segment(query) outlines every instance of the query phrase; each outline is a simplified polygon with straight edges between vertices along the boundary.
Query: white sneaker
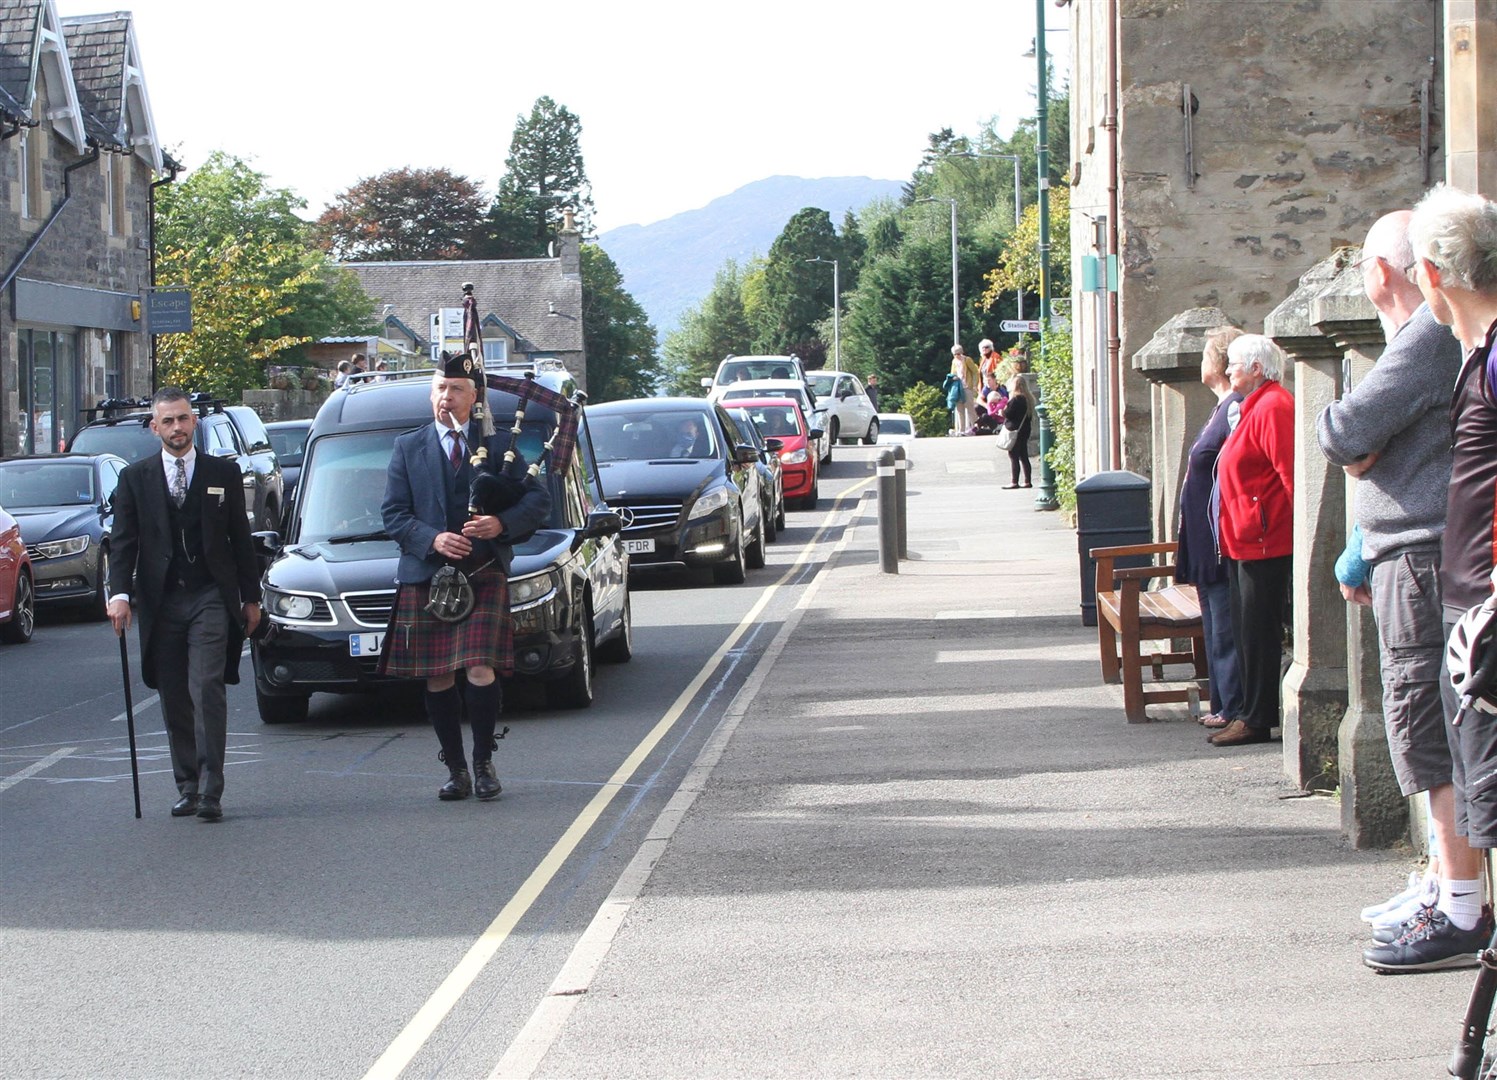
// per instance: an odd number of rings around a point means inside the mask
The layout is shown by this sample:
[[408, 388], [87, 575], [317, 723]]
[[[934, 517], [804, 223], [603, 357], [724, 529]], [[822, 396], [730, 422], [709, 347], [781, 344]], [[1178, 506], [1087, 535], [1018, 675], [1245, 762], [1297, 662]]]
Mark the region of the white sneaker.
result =
[[1380, 904], [1369, 906], [1363, 909], [1360, 916], [1363, 921], [1371, 923], [1380, 915], [1393, 908], [1402, 906], [1410, 897], [1418, 895], [1421, 884], [1421, 875], [1416, 871], [1411, 871], [1409, 875], [1406, 888]]
[[1421, 881], [1417, 892], [1410, 898], [1397, 906], [1389, 909], [1369, 921], [1374, 929], [1396, 926], [1413, 917], [1422, 907], [1433, 906], [1438, 902], [1439, 882], [1438, 877], [1430, 877]]

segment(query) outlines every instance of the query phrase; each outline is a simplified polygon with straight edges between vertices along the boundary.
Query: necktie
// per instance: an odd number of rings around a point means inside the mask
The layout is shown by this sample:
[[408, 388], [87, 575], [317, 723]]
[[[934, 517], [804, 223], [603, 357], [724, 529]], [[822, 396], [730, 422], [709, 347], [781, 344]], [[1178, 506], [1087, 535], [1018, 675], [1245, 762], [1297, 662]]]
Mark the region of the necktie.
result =
[[450, 461], [455, 472], [461, 468], [463, 454], [462, 452], [463, 448], [461, 435], [454, 431], [451, 437], [451, 446]]
[[171, 482], [171, 496], [176, 506], [180, 509], [185, 502], [187, 487], [187, 481], [185, 463], [183, 459], [177, 457]]

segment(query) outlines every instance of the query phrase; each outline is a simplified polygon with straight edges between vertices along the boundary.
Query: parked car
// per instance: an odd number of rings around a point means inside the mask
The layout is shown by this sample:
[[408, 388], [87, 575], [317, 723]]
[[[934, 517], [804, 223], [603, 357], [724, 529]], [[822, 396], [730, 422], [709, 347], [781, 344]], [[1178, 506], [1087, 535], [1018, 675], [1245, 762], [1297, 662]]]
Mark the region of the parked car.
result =
[[766, 440], [759, 430], [748, 410], [740, 407], [726, 410], [736, 424], [744, 442], [751, 443], [759, 452], [759, 468], [765, 520], [765, 537], [768, 542], [774, 542], [779, 531], [785, 527], [785, 505], [783, 485], [783, 471], [779, 456], [782, 445], [777, 439]]
[[35, 606], [31, 562], [16, 519], [0, 504], [0, 641], [15, 644], [23, 644], [31, 640], [35, 623]]
[[818, 501], [819, 466], [805, 416], [798, 401], [784, 397], [745, 400], [742, 405], [768, 443], [778, 442], [785, 504], [795, 509], [814, 509]]
[[845, 437], [870, 445], [876, 442], [880, 424], [877, 411], [859, 379], [851, 373], [821, 370], [809, 373], [808, 380], [818, 403], [826, 412], [822, 422], [829, 443], [834, 444]]
[[899, 413], [879, 413], [880, 424], [877, 441], [879, 445], [908, 445], [914, 441], [917, 436], [913, 419], [909, 414]]
[[303, 463], [305, 443], [313, 422], [310, 418], [268, 423], [265, 427], [277, 459], [281, 467], [283, 480], [284, 506], [289, 507], [293, 499]]
[[31, 560], [35, 595], [38, 603], [84, 604], [94, 619], [107, 617], [109, 558], [108, 536], [113, 522], [112, 497], [120, 474], [128, 462], [114, 454], [50, 454], [24, 456], [0, 461], [0, 502], [10, 507], [18, 523]]
[[719, 401], [723, 391], [732, 385], [742, 381], [776, 379], [792, 379], [807, 385], [807, 373], [801, 360], [793, 355], [748, 355], [744, 356], [729, 356], [720, 363], [713, 377], [702, 377], [701, 386], [708, 391], [708, 400]]
[[[282, 508], [286, 506], [281, 469], [264, 426], [253, 409], [240, 405], [226, 405], [197, 393], [191, 397], [199, 418], [195, 436], [196, 449], [211, 456], [237, 459], [241, 472], [245, 494], [246, 512], [253, 529], [277, 529]], [[76, 453], [112, 453], [132, 462], [162, 450], [160, 440], [149, 427], [151, 416], [145, 401], [132, 402], [125, 412], [114, 408], [77, 431], [68, 449]]]
[[723, 392], [721, 400], [726, 403], [744, 400], [790, 397], [799, 404], [811, 431], [810, 437], [816, 450], [819, 461], [823, 464], [830, 464], [832, 457], [832, 441], [826, 434], [826, 412], [824, 406], [809, 390], [805, 385], [792, 380], [753, 380], [736, 383]]
[[607, 402], [590, 408], [590, 427], [606, 501], [625, 516], [624, 543], [634, 568], [710, 568], [718, 583], [743, 583], [746, 568], [760, 568], [765, 562], [765, 532], [757, 448], [740, 440], [736, 427], [721, 407], [696, 398], [654, 398]]
[[[396, 437], [431, 421], [430, 371], [414, 371], [380, 382], [356, 380], [334, 392], [318, 413], [307, 443], [304, 469], [284, 537], [261, 534], [260, 541], [273, 557], [262, 580], [269, 631], [251, 645], [259, 714], [266, 724], [304, 720], [311, 693], [374, 692], [397, 681], [375, 674], [394, 600], [399, 547], [384, 531], [381, 509], [388, 465]], [[584, 414], [570, 465], [563, 473], [542, 469], [554, 501], [547, 525], [515, 546], [509, 585], [517, 678], [542, 682], [552, 706], [582, 708], [592, 703], [596, 660], [626, 661], [632, 655], [632, 616], [628, 593], [629, 562], [618, 539], [621, 519], [604, 505]], [[556, 413], [532, 401], [523, 420], [519, 449], [533, 462], [556, 425]], [[506, 429], [518, 406], [514, 381], [490, 375], [488, 401]], [[566, 397], [576, 388], [559, 364], [536, 375], [539, 383]]]

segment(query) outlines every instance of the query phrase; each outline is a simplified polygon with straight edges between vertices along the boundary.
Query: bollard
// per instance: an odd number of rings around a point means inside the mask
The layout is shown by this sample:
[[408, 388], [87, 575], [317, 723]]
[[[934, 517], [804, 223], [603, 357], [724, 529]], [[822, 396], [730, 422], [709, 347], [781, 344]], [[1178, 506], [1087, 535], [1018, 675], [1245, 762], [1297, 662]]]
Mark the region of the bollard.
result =
[[878, 526], [880, 565], [883, 573], [898, 574], [898, 553], [896, 491], [896, 470], [894, 454], [888, 450], [883, 450], [877, 458]]
[[909, 465], [904, 445], [896, 445], [893, 449], [896, 472], [896, 510], [897, 532], [897, 554], [900, 559], [908, 559], [907, 526], [907, 473]]

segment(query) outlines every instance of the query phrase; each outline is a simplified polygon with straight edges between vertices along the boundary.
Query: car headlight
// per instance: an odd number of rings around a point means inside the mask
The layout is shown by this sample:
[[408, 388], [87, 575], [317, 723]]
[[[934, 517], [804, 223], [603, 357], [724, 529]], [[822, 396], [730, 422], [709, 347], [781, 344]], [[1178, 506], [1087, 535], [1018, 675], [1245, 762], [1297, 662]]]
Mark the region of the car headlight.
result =
[[80, 554], [88, 549], [90, 539], [86, 534], [75, 537], [54, 541], [46, 542], [35, 545], [35, 553], [42, 558], [49, 559]]
[[511, 612], [526, 607], [533, 607], [550, 599], [557, 593], [559, 580], [555, 571], [544, 572], [510, 580], [508, 584]]
[[267, 588], [264, 591], [264, 602], [266, 610], [273, 615], [292, 620], [304, 620], [310, 618], [315, 609], [314, 597], [282, 592]]
[[705, 494], [694, 503], [689, 518], [693, 520], [710, 514], [727, 506], [729, 502], [729, 495], [725, 488], [719, 487]]
[[782, 462], [789, 464], [804, 464], [808, 459], [807, 449], [803, 447], [797, 450], [782, 452], [780, 456]]

